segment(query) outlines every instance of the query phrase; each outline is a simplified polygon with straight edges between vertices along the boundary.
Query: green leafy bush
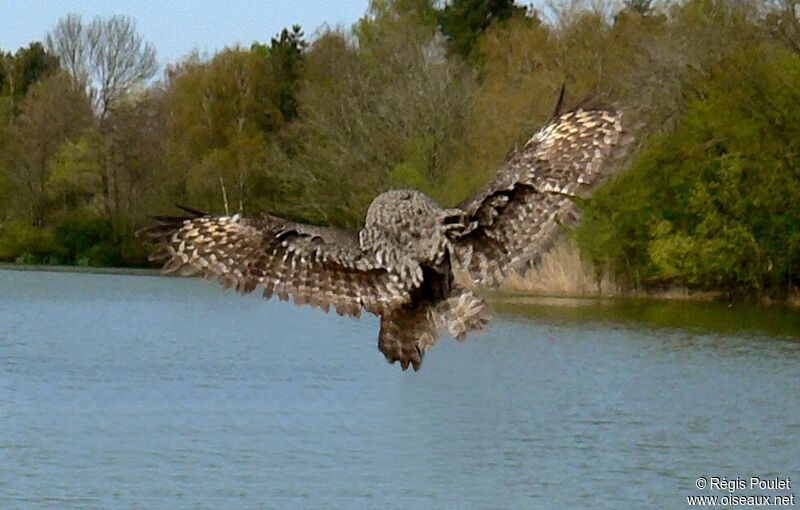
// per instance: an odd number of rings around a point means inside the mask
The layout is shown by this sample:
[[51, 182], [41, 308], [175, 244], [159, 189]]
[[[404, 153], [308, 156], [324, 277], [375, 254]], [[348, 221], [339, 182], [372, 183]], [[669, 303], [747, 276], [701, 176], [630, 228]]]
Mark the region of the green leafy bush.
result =
[[103, 250], [96, 249], [97, 246], [109, 242], [113, 237], [113, 233], [107, 221], [100, 217], [79, 213], [75, 213], [62, 219], [53, 229], [55, 240], [63, 249], [70, 263], [74, 263], [83, 258], [88, 258], [90, 265], [107, 265], [99, 262], [107, 261], [107, 257], [103, 256], [96, 260], [92, 253], [98, 253]]
[[49, 255], [57, 255], [59, 251], [58, 246], [50, 230], [42, 228], [37, 228], [23, 221], [13, 221], [3, 224], [0, 228], [0, 260], [8, 262], [16, 262], [20, 260], [24, 263], [39, 263]]
[[764, 46], [739, 52], [714, 69], [710, 79], [697, 85], [698, 97], [692, 101], [676, 131], [645, 149], [627, 172], [597, 192], [585, 207], [585, 219], [576, 234], [583, 253], [601, 270], [615, 274], [622, 283], [632, 286], [672, 281], [697, 288], [777, 294], [800, 281], [800, 101], [800, 56], [774, 48]]
[[86, 254], [86, 258], [88, 258], [90, 266], [105, 267], [115, 267], [121, 265], [120, 261], [119, 248], [114, 242], [104, 242], [103, 243], [97, 244], [91, 247]]

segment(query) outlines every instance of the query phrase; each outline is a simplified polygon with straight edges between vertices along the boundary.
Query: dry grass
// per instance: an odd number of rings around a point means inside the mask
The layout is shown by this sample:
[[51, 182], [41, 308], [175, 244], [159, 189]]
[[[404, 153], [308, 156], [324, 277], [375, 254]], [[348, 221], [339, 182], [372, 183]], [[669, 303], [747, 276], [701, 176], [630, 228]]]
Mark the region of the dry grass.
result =
[[605, 296], [647, 297], [662, 299], [676, 299], [711, 300], [720, 298], [720, 292], [705, 292], [691, 291], [685, 287], [675, 286], [644, 290], [622, 289], [610, 276], [604, 275], [598, 282], [591, 264], [581, 259], [578, 248], [570, 238], [562, 238], [555, 247], [544, 256], [539, 264], [523, 274], [511, 273], [502, 286], [501, 290], [530, 293], [542, 295], [576, 297], [587, 296]]
[[[503, 291], [537, 295], [537, 303], [544, 297], [559, 298], [559, 304], [563, 298], [614, 297], [618, 296], [678, 300], [710, 301], [723, 299], [726, 295], [720, 291], [704, 291], [692, 290], [678, 285], [664, 286], [643, 290], [623, 289], [605, 274], [598, 284], [592, 265], [581, 259], [578, 248], [571, 239], [564, 237], [542, 259], [539, 264], [523, 273], [513, 272], [506, 278], [499, 290]], [[800, 309], [800, 286], [791, 286], [785, 300], [776, 301], [790, 307]], [[466, 288], [475, 288], [474, 283], [464, 271], [454, 271], [456, 283]], [[761, 303], [767, 305], [774, 302], [768, 297], [761, 297]]]
[[608, 296], [618, 294], [617, 287], [607, 275], [598, 280], [591, 265], [581, 259], [578, 249], [574, 242], [567, 238], [562, 238], [554, 248], [544, 255], [540, 263], [523, 274], [514, 272], [507, 278], [502, 287], [503, 290], [529, 292], [538, 294], [579, 296], [584, 295], [601, 295]]

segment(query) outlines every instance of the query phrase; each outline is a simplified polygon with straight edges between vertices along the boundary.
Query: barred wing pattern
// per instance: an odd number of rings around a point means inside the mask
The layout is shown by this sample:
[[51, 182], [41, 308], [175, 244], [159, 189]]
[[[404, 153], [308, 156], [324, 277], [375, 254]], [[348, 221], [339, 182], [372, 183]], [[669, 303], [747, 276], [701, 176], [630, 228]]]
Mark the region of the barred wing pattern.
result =
[[377, 196], [369, 206], [363, 229], [358, 232], [299, 224], [266, 214], [258, 219], [211, 215], [184, 208], [190, 215], [155, 217], [158, 223], [137, 233], [150, 244], [150, 260], [165, 260], [164, 271], [186, 275], [197, 274], [245, 294], [261, 288], [266, 299], [276, 294], [280, 299], [335, 310], [341, 315], [359, 316], [362, 309], [382, 317], [377, 345], [389, 362], [399, 361], [402, 368], [419, 368], [425, 353], [445, 331], [461, 340], [468, 332], [483, 329], [492, 314], [486, 302], [477, 294], [454, 285], [452, 262], [467, 269], [475, 283], [492, 285], [502, 282], [509, 270], [541, 255], [555, 239], [562, 224], [575, 222], [578, 213], [572, 198], [586, 196], [606, 176], [613, 171], [633, 138], [620, 111], [579, 109], [556, 118], [534, 135], [522, 150], [513, 154], [484, 189], [463, 202], [458, 208], [444, 209], [424, 193], [413, 190], [389, 190]]
[[201, 274], [206, 280], [218, 280], [225, 288], [234, 288], [240, 293], [250, 293], [260, 286], [266, 299], [276, 294], [282, 301], [292, 297], [295, 303], [316, 306], [328, 311], [331, 305], [341, 315], [359, 316], [362, 308], [372, 313], [380, 314], [398, 307], [409, 301], [414, 284], [380, 265], [375, 258], [360, 249], [357, 233], [346, 230], [305, 225], [266, 215], [258, 220], [229, 216], [211, 216], [186, 208], [192, 215], [184, 217], [156, 216], [157, 224], [139, 231], [137, 235], [151, 244], [150, 260], [165, 260], [164, 272], [185, 275]]
[[458, 207], [467, 212], [471, 226], [455, 243], [455, 259], [478, 284], [496, 285], [503, 281], [509, 271], [539, 257], [551, 247], [563, 224], [575, 224], [579, 214], [572, 198], [585, 196], [616, 168], [618, 160], [629, 151], [633, 136], [622, 111], [577, 109], [553, 120], [535, 134], [521, 150], [512, 154], [484, 189], [463, 201]]

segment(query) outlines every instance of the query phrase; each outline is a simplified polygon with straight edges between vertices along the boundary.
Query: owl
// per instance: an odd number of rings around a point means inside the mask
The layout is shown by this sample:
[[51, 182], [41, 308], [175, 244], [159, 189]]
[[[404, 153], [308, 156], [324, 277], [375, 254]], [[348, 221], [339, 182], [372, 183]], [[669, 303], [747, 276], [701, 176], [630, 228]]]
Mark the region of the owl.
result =
[[462, 341], [469, 332], [481, 330], [492, 317], [487, 303], [473, 290], [459, 286], [454, 280], [454, 270], [462, 270], [478, 286], [498, 286], [512, 269], [537, 261], [552, 245], [562, 227], [578, 221], [575, 197], [587, 197], [598, 184], [619, 168], [635, 137], [624, 110], [579, 108], [555, 117], [508, 157], [491, 181], [482, 189], [453, 208], [443, 207], [425, 193], [407, 188], [380, 193], [369, 206], [363, 227], [358, 231], [296, 223], [266, 213], [259, 217], [215, 216], [184, 207], [185, 216], [155, 216], [156, 223], [136, 233], [148, 244], [149, 259], [165, 261], [163, 272], [202, 276], [243, 294], [260, 290], [265, 298], [276, 297], [356, 317], [364, 311], [380, 317], [378, 347], [390, 364], [398, 361], [402, 369], [419, 369], [425, 354], [445, 332]]

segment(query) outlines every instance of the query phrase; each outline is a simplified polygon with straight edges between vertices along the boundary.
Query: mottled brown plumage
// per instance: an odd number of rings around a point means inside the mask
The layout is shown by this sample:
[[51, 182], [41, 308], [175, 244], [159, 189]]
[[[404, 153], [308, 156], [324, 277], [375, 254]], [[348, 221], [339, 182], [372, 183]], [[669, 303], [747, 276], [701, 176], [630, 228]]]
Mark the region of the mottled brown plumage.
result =
[[563, 225], [574, 224], [579, 215], [572, 197], [584, 197], [617, 167], [618, 160], [628, 153], [633, 138], [621, 112], [610, 110], [577, 110], [563, 115], [539, 130], [520, 151], [515, 151], [506, 161], [486, 187], [459, 204], [475, 226], [454, 242], [457, 262], [466, 268], [477, 283], [497, 286], [511, 270], [537, 259], [551, 247]]
[[453, 264], [465, 269], [477, 284], [498, 285], [512, 269], [536, 259], [549, 248], [562, 225], [575, 222], [578, 216], [572, 197], [585, 196], [617, 166], [618, 159], [627, 153], [632, 139], [621, 111], [579, 109], [556, 118], [535, 134], [521, 150], [514, 152], [485, 188], [452, 209], [443, 208], [422, 192], [411, 190], [391, 190], [377, 196], [368, 209], [364, 227], [359, 232], [300, 224], [266, 214], [257, 220], [231, 216], [216, 217], [186, 208], [189, 216], [156, 218], [158, 223], [139, 232], [139, 236], [151, 243], [151, 260], [165, 260], [164, 271], [188, 275], [197, 274], [245, 294], [260, 288], [265, 296], [320, 307], [327, 311], [331, 306], [340, 314], [358, 316], [362, 309], [381, 317], [378, 347], [390, 363], [399, 361], [403, 369], [420, 366], [424, 354], [445, 331], [462, 341], [467, 332], [482, 329], [490, 318], [489, 308], [481, 297], [453, 284]]

